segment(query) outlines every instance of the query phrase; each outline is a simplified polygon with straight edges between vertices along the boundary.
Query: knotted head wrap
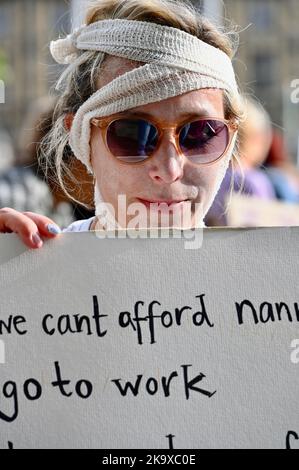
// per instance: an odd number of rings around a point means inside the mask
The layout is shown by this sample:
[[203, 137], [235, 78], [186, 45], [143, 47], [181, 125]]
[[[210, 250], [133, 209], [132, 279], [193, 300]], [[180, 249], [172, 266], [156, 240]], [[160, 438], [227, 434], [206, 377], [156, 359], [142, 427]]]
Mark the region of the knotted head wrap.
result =
[[[93, 172], [90, 159], [90, 120], [94, 117], [103, 117], [145, 104], [159, 101], [195, 90], [206, 88], [216, 88], [226, 90], [234, 99], [240, 97], [231, 60], [223, 51], [199, 39], [195, 36], [176, 28], [157, 24], [151, 22], [121, 19], [108, 19], [95, 22], [87, 26], [83, 25], [65, 38], [52, 42], [50, 48], [53, 57], [58, 63], [69, 64], [69, 70], [75, 65], [83, 51], [99, 51], [103, 59], [105, 54], [121, 57], [145, 63], [144, 65], [121, 75], [97, 91], [81, 105], [74, 118], [69, 138], [69, 143], [76, 157], [85, 164], [89, 172]], [[67, 76], [68, 70], [63, 75]]]
[[92, 50], [145, 63], [145, 65], [128, 72], [118, 77], [94, 93], [78, 110], [75, 116], [70, 134], [70, 145], [76, 157], [82, 161], [90, 172], [92, 172], [89, 143], [90, 137], [90, 120], [94, 117], [103, 117], [138, 106], [180, 95], [189, 91], [205, 88], [217, 88], [225, 90], [234, 96], [238, 96], [238, 89], [231, 60], [223, 51], [204, 42], [192, 35], [179, 29], [149, 22], [118, 19], [99, 20], [87, 26], [82, 26], [64, 39], [51, 42], [50, 48], [53, 58], [60, 64], [72, 64], [80, 55], [80, 51]]

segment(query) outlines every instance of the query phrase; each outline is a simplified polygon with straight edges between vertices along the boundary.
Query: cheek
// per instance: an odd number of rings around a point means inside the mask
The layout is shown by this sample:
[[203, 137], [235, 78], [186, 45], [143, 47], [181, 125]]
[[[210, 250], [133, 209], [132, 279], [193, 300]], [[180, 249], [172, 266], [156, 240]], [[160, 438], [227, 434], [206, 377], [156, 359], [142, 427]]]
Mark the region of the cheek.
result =
[[204, 168], [200, 171], [200, 185], [205, 193], [207, 198], [215, 197], [215, 192], [218, 191], [227, 171], [231, 157], [228, 155], [217, 163], [208, 167]]
[[207, 192], [213, 190], [214, 185], [222, 175], [225, 170], [224, 166], [226, 167], [223, 162], [218, 162], [220, 163], [209, 166], [196, 168], [192, 168], [187, 172], [185, 172], [185, 178], [188, 183], [203, 189]]
[[110, 155], [105, 145], [101, 135], [97, 129], [92, 129], [90, 142], [91, 156], [91, 160], [96, 179], [102, 192], [108, 197], [114, 197], [118, 194], [126, 194], [136, 186], [136, 182], [140, 180], [136, 171], [135, 172], [120, 163]]

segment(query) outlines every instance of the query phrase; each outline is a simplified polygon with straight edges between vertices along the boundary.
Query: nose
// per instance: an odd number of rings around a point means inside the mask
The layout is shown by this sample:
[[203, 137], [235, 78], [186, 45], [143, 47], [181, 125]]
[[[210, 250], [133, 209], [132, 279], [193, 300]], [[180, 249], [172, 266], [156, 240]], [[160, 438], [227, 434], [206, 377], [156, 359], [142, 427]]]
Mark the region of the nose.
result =
[[182, 178], [184, 171], [184, 155], [179, 154], [179, 150], [176, 145], [175, 138], [172, 134], [165, 132], [164, 136], [161, 142], [159, 147], [156, 151], [154, 156], [150, 159], [150, 163], [149, 176], [156, 182], [161, 183], [165, 183], [170, 184]]

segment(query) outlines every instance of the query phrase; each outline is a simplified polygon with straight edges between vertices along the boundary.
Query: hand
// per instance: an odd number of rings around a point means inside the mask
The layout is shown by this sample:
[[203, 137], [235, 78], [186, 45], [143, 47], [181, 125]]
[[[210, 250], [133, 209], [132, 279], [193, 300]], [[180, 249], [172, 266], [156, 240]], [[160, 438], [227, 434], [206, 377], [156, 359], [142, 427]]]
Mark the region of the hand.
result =
[[42, 237], [49, 238], [54, 238], [61, 232], [60, 228], [50, 219], [42, 215], [31, 212], [19, 212], [11, 208], [5, 208], [0, 209], [0, 233], [17, 233], [25, 245], [30, 248], [41, 248], [43, 245]]

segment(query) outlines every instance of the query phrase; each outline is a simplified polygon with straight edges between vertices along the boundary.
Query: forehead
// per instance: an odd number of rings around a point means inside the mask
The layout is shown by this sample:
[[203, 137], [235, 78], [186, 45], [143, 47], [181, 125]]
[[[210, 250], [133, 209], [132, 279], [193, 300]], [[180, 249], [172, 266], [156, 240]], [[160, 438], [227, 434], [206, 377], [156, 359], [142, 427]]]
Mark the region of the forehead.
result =
[[[155, 102], [143, 105], [130, 109], [130, 111], [136, 113], [140, 112], [145, 113], [157, 118], [169, 118], [169, 113], [173, 117], [179, 117], [181, 118], [190, 114], [196, 114], [204, 116], [218, 116], [220, 117], [224, 115], [223, 90], [213, 88], [190, 91], [181, 95]], [[107, 55], [102, 65], [97, 88], [101, 88], [119, 76], [136, 68], [144, 65], [144, 63]]]
[[202, 89], [188, 92], [178, 96], [168, 98], [160, 101], [139, 106], [131, 109], [130, 112], [138, 113], [139, 112], [146, 113], [154, 117], [168, 119], [170, 115], [174, 118], [183, 118], [192, 115], [221, 117], [224, 111], [223, 98], [223, 94], [222, 90], [216, 89]]

